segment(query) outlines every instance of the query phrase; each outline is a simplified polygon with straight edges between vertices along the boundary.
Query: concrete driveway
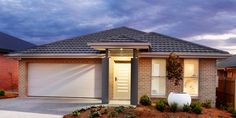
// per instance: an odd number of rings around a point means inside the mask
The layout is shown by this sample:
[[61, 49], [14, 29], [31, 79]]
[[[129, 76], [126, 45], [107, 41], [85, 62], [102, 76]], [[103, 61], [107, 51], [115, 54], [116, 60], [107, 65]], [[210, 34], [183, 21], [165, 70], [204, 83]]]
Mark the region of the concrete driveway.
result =
[[14, 116], [19, 113], [36, 114], [48, 114], [52, 116], [62, 115], [70, 113], [74, 110], [75, 110], [81, 107], [90, 105], [101, 104], [101, 100], [95, 99], [91, 99], [71, 98], [65, 98], [41, 97], [30, 97], [26, 98], [19, 98], [5, 99], [1, 99], [0, 102], [0, 118], [3, 114], [2, 113], [10, 114], [7, 112], [15, 112]]

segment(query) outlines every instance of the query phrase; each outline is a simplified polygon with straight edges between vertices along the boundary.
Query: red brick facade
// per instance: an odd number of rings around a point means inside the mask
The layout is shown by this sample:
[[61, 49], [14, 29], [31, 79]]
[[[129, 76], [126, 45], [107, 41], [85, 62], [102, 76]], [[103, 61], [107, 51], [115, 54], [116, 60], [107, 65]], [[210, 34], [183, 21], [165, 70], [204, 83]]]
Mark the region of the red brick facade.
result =
[[0, 54], [0, 89], [7, 91], [12, 91], [16, 92], [18, 88], [18, 61], [16, 60], [10, 59], [4, 56], [3, 55], [5, 54]]

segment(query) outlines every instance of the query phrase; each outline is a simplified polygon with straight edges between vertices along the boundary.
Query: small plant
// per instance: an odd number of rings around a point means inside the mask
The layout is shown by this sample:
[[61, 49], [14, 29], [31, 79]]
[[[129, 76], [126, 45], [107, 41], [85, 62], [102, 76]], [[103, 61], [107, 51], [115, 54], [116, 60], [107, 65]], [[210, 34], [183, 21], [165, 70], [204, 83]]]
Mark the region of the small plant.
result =
[[157, 102], [156, 105], [156, 109], [162, 112], [165, 110], [165, 106], [166, 106], [164, 101], [162, 100], [161, 100]]
[[151, 105], [151, 99], [146, 95], [145, 95], [141, 97], [140, 100], [140, 104], [144, 105], [145, 106]]
[[74, 116], [79, 116], [80, 114], [80, 110], [75, 110], [77, 111], [73, 111], [72, 114]]
[[5, 95], [5, 91], [4, 90], [0, 90], [0, 96], [4, 96]]
[[235, 109], [231, 106], [229, 106], [225, 109], [230, 113], [232, 113], [234, 110]]
[[223, 104], [220, 104], [220, 109], [222, 110], [226, 110], [227, 108], [227, 106]]
[[201, 104], [202, 107], [207, 108], [211, 108], [211, 100], [207, 100]]
[[125, 118], [136, 118], [136, 115], [133, 113], [126, 113], [125, 116]]
[[111, 118], [118, 117], [118, 113], [115, 111], [110, 111], [112, 112], [108, 112], [108, 117]]
[[191, 112], [191, 108], [189, 104], [184, 104], [183, 108], [183, 112]]
[[232, 117], [236, 118], [236, 111], [234, 110], [231, 115]]
[[176, 112], [177, 110], [177, 108], [178, 104], [174, 102], [174, 104], [173, 102], [170, 106], [170, 111], [172, 112]]
[[114, 110], [118, 113], [123, 113], [125, 111], [125, 107], [123, 106], [118, 106], [120, 107], [115, 107]]
[[108, 113], [108, 109], [106, 108], [100, 110], [101, 114], [107, 114]]
[[197, 102], [193, 103], [190, 105], [190, 106], [193, 112], [197, 114], [201, 114], [202, 112], [202, 110], [201, 103]]
[[197, 106], [201, 106], [201, 103], [199, 102], [194, 102], [190, 105], [191, 109], [192, 109], [196, 107]]
[[91, 111], [89, 115], [89, 118], [96, 118], [101, 116], [101, 113], [98, 111]]
[[135, 107], [131, 105], [127, 107], [129, 108], [127, 109], [135, 109]]

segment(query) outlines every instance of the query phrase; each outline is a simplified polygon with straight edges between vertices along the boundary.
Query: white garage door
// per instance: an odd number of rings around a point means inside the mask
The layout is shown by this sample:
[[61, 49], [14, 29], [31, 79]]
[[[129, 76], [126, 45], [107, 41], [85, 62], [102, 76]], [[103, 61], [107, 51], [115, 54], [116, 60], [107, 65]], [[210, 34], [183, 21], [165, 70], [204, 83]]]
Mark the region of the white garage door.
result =
[[31, 96], [51, 96], [72, 97], [90, 97], [101, 98], [101, 89], [102, 91], [101, 84], [101, 64], [66, 64], [36, 63], [30, 63], [28, 66], [28, 95]]

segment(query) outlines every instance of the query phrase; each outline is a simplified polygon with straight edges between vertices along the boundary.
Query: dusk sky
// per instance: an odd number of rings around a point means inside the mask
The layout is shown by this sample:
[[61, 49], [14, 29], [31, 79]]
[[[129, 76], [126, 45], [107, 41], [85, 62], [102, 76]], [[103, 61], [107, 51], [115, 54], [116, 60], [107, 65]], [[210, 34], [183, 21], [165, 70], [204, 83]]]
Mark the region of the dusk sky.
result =
[[175, 37], [215, 48], [221, 49], [236, 54], [236, 0], [158, 0], [0, 0], [0, 31], [20, 38], [39, 45], [76, 36], [112, 28], [123, 26], [125, 26], [148, 32], [156, 32]]

